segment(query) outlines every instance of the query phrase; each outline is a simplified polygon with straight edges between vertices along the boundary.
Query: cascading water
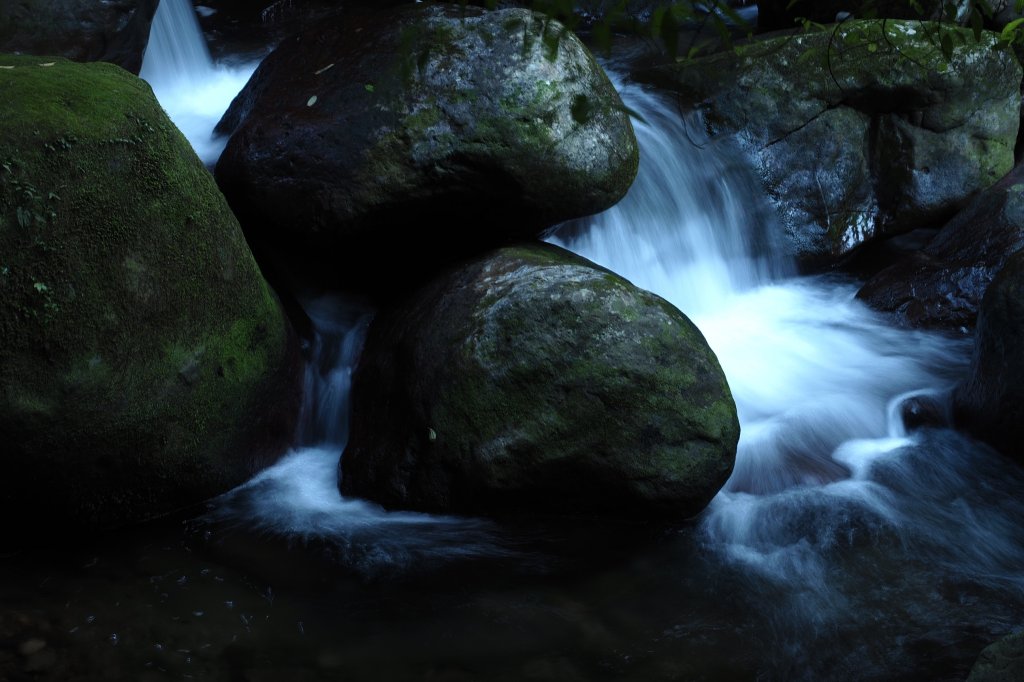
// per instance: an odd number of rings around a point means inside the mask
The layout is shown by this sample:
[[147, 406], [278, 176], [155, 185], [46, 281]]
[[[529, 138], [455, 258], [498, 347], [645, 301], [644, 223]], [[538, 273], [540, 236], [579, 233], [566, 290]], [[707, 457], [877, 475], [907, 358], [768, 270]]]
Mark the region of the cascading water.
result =
[[[308, 637], [302, 621], [285, 623], [275, 636], [318, 657], [324, 647], [350, 642], [355, 678], [380, 679], [384, 659], [396, 678], [426, 677], [437, 672], [398, 662], [389, 652], [414, 650], [427, 660], [469, 661], [456, 674], [513, 679], [520, 659], [541, 660], [539, 670], [565, 677], [664, 679], [737, 677], [743, 679], [960, 678], [982, 645], [1018, 625], [1024, 612], [1024, 504], [1016, 498], [1024, 477], [990, 450], [945, 428], [906, 433], [899, 418], [899, 401], [916, 394], [941, 401], [966, 364], [966, 343], [931, 334], [895, 330], [853, 298], [855, 284], [834, 277], [797, 278], [772, 239], [779, 231], [760, 189], [735, 152], [705, 138], [662, 99], [632, 84], [617, 83], [628, 107], [641, 115], [634, 123], [641, 146], [641, 172], [625, 200], [602, 215], [564, 227], [555, 240], [674, 302], [698, 324], [723, 365], [736, 399], [743, 430], [734, 475], [695, 525], [637, 552], [630, 564], [618, 566], [606, 537], [580, 553], [581, 563], [597, 566], [578, 580], [536, 584], [539, 563], [523, 570], [526, 579], [501, 591], [488, 583], [470, 598], [457, 588], [403, 594], [421, 615], [375, 606], [347, 615], [362, 586], [340, 596], [293, 596], [291, 609], [309, 614], [328, 602], [319, 640]], [[203, 526], [216, 541], [235, 548], [255, 535], [285, 541], [274, 546], [288, 572], [296, 561], [292, 539], [363, 577], [415, 574], [423, 568], [489, 556], [522, 567], [533, 556], [520, 539], [515, 552], [491, 522], [386, 511], [338, 494], [337, 463], [347, 437], [348, 389], [369, 311], [326, 295], [304, 303], [317, 331], [308, 364], [301, 445], [248, 483], [213, 502]], [[209, 164], [220, 151], [208, 134], [245, 77], [226, 85], [202, 49], [179, 61], [164, 53], [158, 34], [201, 37], [185, 0], [163, 0], [161, 12], [177, 3], [186, 8], [183, 19], [158, 19], [143, 69], [161, 102]], [[216, 630], [232, 641], [248, 634], [252, 621], [226, 612]], [[175, 570], [149, 579], [171, 594], [186, 595], [189, 588]], [[188, 640], [192, 626], [153, 625], [153, 630]], [[360, 661], [357, 651], [367, 643], [389, 654]], [[283, 645], [288, 666], [297, 658]], [[195, 584], [209, 571], [196, 567]], [[488, 668], [488, 653], [500, 663]]]
[[139, 76], [147, 81], [171, 119], [187, 138], [203, 162], [211, 166], [215, 164], [226, 143], [226, 138], [212, 134], [214, 127], [234, 97], [241, 89], [257, 67], [255, 63], [232, 66], [214, 63], [202, 35], [195, 12], [189, 0], [160, 0], [152, 25], [148, 44]]
[[[875, 598], [881, 586], [889, 596], [914, 589], [903, 573], [912, 565], [915, 579], [940, 585], [952, 582], [1011, 593], [1018, 601], [1024, 592], [1024, 535], [1020, 527], [1024, 506], [1016, 497], [1023, 478], [987, 448], [944, 428], [908, 435], [899, 417], [899, 402], [911, 396], [928, 396], [941, 405], [966, 366], [968, 343], [934, 334], [894, 329], [855, 299], [856, 284], [833, 277], [794, 277], [765, 234], [776, 229], [752, 174], [733, 162], [739, 155], [700, 135], [701, 124], [687, 125], [667, 102], [637, 86], [618, 83], [624, 102], [641, 117], [633, 122], [641, 147], [641, 168], [635, 184], [621, 204], [589, 221], [589, 230], [575, 225], [553, 240], [667, 298], [692, 317], [720, 359], [737, 403], [742, 429], [734, 474], [702, 517], [703, 544], [707, 550], [776, 586], [772, 628], [793, 659], [807, 658], [794, 676], [824, 677], [812, 664], [815, 628], [838, 629], [876, 612], [857, 611], [856, 602]], [[919, 607], [913, 616], [938, 627], [950, 614]]]
[[512, 554], [498, 545], [487, 521], [413, 513], [388, 513], [375, 504], [341, 497], [338, 487], [338, 461], [348, 439], [350, 381], [372, 313], [365, 306], [330, 294], [307, 299], [303, 304], [314, 326], [314, 337], [308, 354], [298, 447], [284, 456], [281, 461], [216, 501], [205, 519], [215, 525], [249, 529], [280, 537], [314, 540], [326, 547], [341, 563], [365, 575], [396, 573], [414, 566], [419, 570], [459, 559], [508, 556]]

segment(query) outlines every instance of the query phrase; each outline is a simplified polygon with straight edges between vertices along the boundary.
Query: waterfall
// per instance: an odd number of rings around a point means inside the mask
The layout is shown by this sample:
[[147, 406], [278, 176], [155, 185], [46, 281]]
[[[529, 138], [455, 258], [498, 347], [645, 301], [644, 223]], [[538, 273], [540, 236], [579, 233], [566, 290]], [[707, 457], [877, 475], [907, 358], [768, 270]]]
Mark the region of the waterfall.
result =
[[217, 64], [212, 61], [190, 0], [160, 0], [153, 22], [140, 74], [151, 86], [158, 100], [177, 127], [182, 131], [204, 163], [210, 166], [215, 164], [226, 143], [225, 136], [214, 136], [213, 129], [234, 97], [241, 89], [255, 70], [257, 63], [234, 66]]
[[199, 22], [189, 0], [161, 0], [152, 21], [151, 31], [139, 76], [155, 87], [181, 83], [198, 85], [209, 79], [214, 71], [214, 64], [200, 29]]
[[330, 444], [340, 449], [344, 447], [348, 439], [351, 378], [372, 313], [360, 303], [349, 301], [339, 296], [325, 295], [308, 300], [305, 305], [306, 311], [314, 325], [315, 333], [306, 368], [304, 385], [305, 390], [300, 421], [299, 442], [305, 445]]
[[553, 240], [665, 297], [693, 319], [719, 357], [736, 400], [742, 428], [736, 471], [726, 489], [767, 492], [806, 482], [824, 482], [848, 477], [848, 468], [831, 456], [836, 447], [853, 438], [885, 438], [900, 425], [889, 423], [889, 401], [911, 390], [946, 390], [963, 362], [963, 346], [936, 335], [896, 330], [853, 298], [855, 284], [832, 278], [797, 278], [777, 239], [782, 232], [754, 174], [743, 162], [739, 150], [708, 138], [698, 120], [685, 121], [668, 101], [633, 84], [617, 83], [625, 104], [639, 115], [633, 123], [643, 152], [638, 176], [627, 197], [615, 207], [590, 220], [587, 231], [574, 224]]
[[946, 429], [908, 434], [900, 419], [899, 402], [911, 396], [925, 396], [942, 403], [966, 367], [970, 343], [938, 334], [897, 329], [854, 298], [858, 284], [835, 276], [796, 277], [770, 235], [780, 232], [756, 179], [740, 162], [739, 151], [701, 135], [699, 122], [684, 123], [673, 104], [631, 83], [617, 83], [626, 106], [638, 114], [634, 124], [641, 147], [641, 164], [636, 182], [621, 204], [584, 224], [567, 225], [553, 240], [665, 297], [691, 316], [720, 360], [736, 401], [742, 429], [734, 473], [701, 518], [706, 548], [794, 591], [796, 602], [785, 609], [796, 639], [809, 623], [841, 617], [849, 596], [838, 587], [837, 576], [850, 577], [841, 552], [854, 545], [901, 547], [891, 552], [894, 561], [924, 560], [926, 571], [938, 568], [1019, 592], [1024, 589], [1024, 552], [1018, 520], [1024, 505], [1010, 501], [1021, 482], [989, 449]]
[[[556, 579], [557, 611], [586, 609], [586, 623], [613, 630], [609, 646], [617, 660], [653, 656], [685, 665], [706, 658], [712, 666], [694, 677], [716, 678], [720, 662], [743, 650], [751, 678], [828, 679], [920, 677], [976, 655], [982, 641], [1003, 634], [1024, 609], [1024, 499], [1024, 474], [984, 446], [947, 428], [908, 431], [901, 422], [900, 402], [913, 396], [942, 403], [967, 366], [967, 341], [895, 328], [854, 299], [857, 283], [837, 276], [799, 277], [777, 242], [782, 230], [740, 151], [705, 135], [700, 120], [684, 120], [667, 100], [611, 74], [634, 120], [642, 155], [638, 178], [623, 201], [605, 213], [565, 225], [551, 239], [667, 298], [692, 318], [717, 354], [736, 400], [742, 431], [733, 475], [702, 515], [679, 532], [664, 535], [617, 568]], [[261, 563], [272, 552], [289, 568], [301, 551], [326, 553], [326, 563], [370, 578], [485, 558], [490, 568], [538, 563], [535, 539], [511, 537], [517, 530], [482, 520], [388, 511], [366, 501], [342, 498], [338, 490], [338, 461], [348, 435], [349, 388], [371, 311], [335, 295], [312, 295], [301, 300], [316, 332], [307, 353], [306, 386], [298, 445], [273, 466], [211, 503], [205, 518], [211, 536], [230, 547], [259, 545]], [[243, 81], [207, 89], [225, 69], [197, 60], [185, 75], [177, 75], [155, 34], [169, 29], [159, 21], [143, 68], [161, 102], [209, 164], [220, 151], [208, 133]], [[611, 525], [599, 527], [600, 541], [579, 541], [579, 526], [573, 526], [556, 552], [616, 556]], [[496, 613], [513, 614], [538, 597], [530, 588], [511, 587]], [[414, 636], [442, 650], [450, 632], [428, 621]], [[914, 659], [937, 642], [955, 652], [933, 664]], [[610, 626], [635, 620], [640, 633], [633, 641]], [[471, 620], [473, 631], [490, 632], [494, 618]], [[527, 628], [547, 633], [548, 609]], [[194, 16], [188, 10], [180, 23], [198, 37]], [[582, 662], [600, 658], [593, 647], [574, 654]], [[349, 610], [346, 604], [332, 610], [332, 621]], [[389, 622], [378, 631], [406, 630]]]
[[351, 379], [372, 313], [366, 306], [341, 296], [326, 294], [306, 297], [301, 303], [313, 323], [314, 333], [307, 355], [303, 402], [297, 446], [275, 464], [246, 483], [215, 500], [204, 520], [212, 525], [286, 539], [300, 538], [322, 544], [334, 559], [367, 577], [423, 569], [457, 560], [510, 557], [513, 553], [499, 544], [489, 521], [406, 512], [389, 512], [370, 502], [342, 497], [339, 491], [339, 460], [348, 438]]

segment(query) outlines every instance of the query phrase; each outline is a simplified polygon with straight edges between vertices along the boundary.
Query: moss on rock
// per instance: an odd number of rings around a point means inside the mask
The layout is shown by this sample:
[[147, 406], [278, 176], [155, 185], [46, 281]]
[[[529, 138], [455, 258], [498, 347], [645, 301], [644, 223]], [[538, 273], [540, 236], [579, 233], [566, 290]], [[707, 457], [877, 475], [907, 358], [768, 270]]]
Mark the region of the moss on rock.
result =
[[[0, 281], [0, 354], [0, 441], [5, 442], [0, 510], [27, 519], [25, 526], [105, 527], [135, 521], [193, 503], [239, 483], [284, 446], [297, 404], [295, 355], [289, 328], [222, 196], [183, 136], [173, 127], [145, 83], [112, 64], [79, 65], [55, 58], [1, 56], [0, 61]], [[280, 391], [280, 406], [271, 406], [268, 396]]]
[[[999, 46], [996, 35], [984, 31], [977, 41], [971, 31], [933, 22], [893, 21], [847, 21], [818, 32], [759, 40], [737, 50], [647, 72], [642, 76], [678, 91], [684, 104], [702, 112], [711, 135], [735, 137], [746, 148], [783, 220], [791, 252], [809, 265], [833, 263], [871, 238], [939, 224], [1011, 169], [1019, 120], [1021, 67], [1011, 50]], [[941, 45], [949, 45], [949, 59]]]
[[638, 171], [638, 148], [628, 116], [611, 82], [581, 41], [558, 22], [521, 8], [490, 12], [478, 8], [436, 5], [403, 7], [366, 16], [347, 13], [283, 42], [262, 64], [219, 125], [232, 135], [216, 168], [216, 177], [251, 238], [278, 251], [291, 247], [305, 264], [310, 252], [329, 252], [330, 269], [359, 273], [352, 283], [373, 291], [375, 285], [408, 278], [410, 273], [518, 239], [532, 238], [561, 221], [602, 211], [623, 197]]
[[436, 511], [678, 518], [698, 513], [725, 482], [732, 468], [739, 431], [735, 407], [718, 361], [694, 325], [669, 303], [584, 260], [555, 247], [538, 245], [503, 248], [441, 277], [397, 309], [374, 320], [354, 382], [352, 439], [342, 459], [342, 491], [368, 497], [391, 507]]

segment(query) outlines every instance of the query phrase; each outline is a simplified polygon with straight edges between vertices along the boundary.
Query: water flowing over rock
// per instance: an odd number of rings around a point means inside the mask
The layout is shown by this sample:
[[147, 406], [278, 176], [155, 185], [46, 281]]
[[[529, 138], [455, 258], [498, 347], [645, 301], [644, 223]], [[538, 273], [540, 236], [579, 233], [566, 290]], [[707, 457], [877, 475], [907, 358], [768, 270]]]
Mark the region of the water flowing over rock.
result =
[[1020, 351], [1024, 338], [1024, 253], [1019, 252], [1011, 257], [986, 291], [979, 313], [975, 337], [975, 345], [968, 379], [958, 387], [954, 395], [954, 415], [957, 422], [978, 437], [1018, 460], [1024, 462], [1024, 370], [1024, 355]]
[[42, 56], [57, 55], [80, 61], [109, 61], [137, 74], [140, 69], [149, 34], [150, 26], [159, 0], [106, 0], [99, 2], [92, 0], [14, 0], [0, 3], [0, 52], [18, 52]]
[[168, 119], [144, 82], [113, 65], [5, 56], [0, 61], [0, 223], [0, 357], [0, 468], [0, 513], [18, 522], [5, 525], [4, 536], [41, 529], [74, 532], [137, 522], [200, 501], [238, 484], [282, 452], [295, 425], [301, 369], [293, 334], [255, 264], [240, 229], [207, 171]]
[[877, 309], [893, 312], [900, 323], [915, 327], [972, 328], [985, 290], [1010, 256], [1024, 246], [1024, 166], [1019, 166], [1001, 181], [978, 196], [937, 234], [927, 246], [876, 274], [858, 291], [858, 296]]
[[[251, 239], [277, 253], [292, 251], [308, 270], [311, 257], [324, 257], [330, 270], [366, 287], [365, 278], [385, 286], [418, 272], [431, 272], [460, 255], [492, 247], [514, 238], [533, 237], [561, 220], [602, 211], [623, 196], [636, 174], [638, 153], [630, 121], [610, 81], [579, 40], [555, 21], [525, 10], [484, 11], [474, 7], [416, 6], [367, 14], [348, 12], [287, 40], [264, 61], [218, 126], [234, 132], [216, 168], [217, 179]], [[431, 223], [445, 226], [440, 235]]]
[[782, 218], [792, 253], [809, 265], [831, 264], [869, 239], [942, 223], [979, 191], [991, 185], [1011, 169], [1020, 107], [1021, 67], [1010, 50], [995, 47], [996, 36], [984, 32], [977, 43], [970, 31], [943, 26], [941, 31], [953, 37], [952, 60], [945, 62], [933, 23], [900, 21], [850, 21], [824, 31], [764, 40], [731, 52], [654, 70], [642, 76], [678, 91], [682, 105], [702, 111], [709, 132], [736, 137], [746, 148]]
[[679, 518], [698, 513], [722, 486], [732, 469], [739, 432], [735, 406], [718, 361], [695, 326], [671, 304], [578, 257], [551, 245], [503, 248], [442, 276], [396, 309], [374, 320], [354, 381], [352, 435], [342, 459], [342, 492], [374, 499], [388, 507], [449, 512]]

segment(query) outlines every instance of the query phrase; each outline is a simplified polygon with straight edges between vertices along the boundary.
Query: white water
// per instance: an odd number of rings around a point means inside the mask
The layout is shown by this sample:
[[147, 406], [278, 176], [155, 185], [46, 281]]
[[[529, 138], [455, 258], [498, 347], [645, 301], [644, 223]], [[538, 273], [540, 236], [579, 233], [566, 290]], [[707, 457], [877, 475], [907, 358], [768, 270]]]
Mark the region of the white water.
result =
[[[674, 107], [630, 84], [619, 83], [625, 102], [646, 121], [636, 123], [642, 159], [639, 179], [619, 207], [563, 229], [560, 242], [673, 301], [693, 318], [719, 356], [736, 399], [743, 430], [734, 474], [703, 515], [697, 532], [660, 546], [669, 556], [644, 560], [616, 575], [612, 592], [600, 587], [600, 604], [613, 604], [619, 587], [653, 590], [679, 613], [657, 627], [638, 617], [639, 629], [700, 634], [688, 646], [697, 655], [748, 648], [777, 679], [887, 678], [920, 643], [958, 643], [965, 635], [993, 639], [1014, 625], [1024, 599], [1024, 500], [1018, 500], [1024, 476], [986, 448], [948, 429], [907, 433], [899, 419], [899, 403], [912, 394], [941, 400], [966, 365], [966, 345], [934, 335], [895, 330], [853, 299], [854, 283], [828, 278], [797, 278], [772, 241], [778, 232], [757, 181], [735, 161], [739, 155], [699, 136], [700, 125], [683, 125]], [[368, 319], [367, 309], [330, 295], [304, 301], [317, 332], [307, 369], [302, 444], [275, 465], [213, 503], [207, 518], [222, 535], [236, 529], [286, 541], [283, 562], [291, 566], [293, 540], [327, 552], [333, 561], [368, 577], [485, 556], [518, 566], [531, 562], [485, 521], [391, 512], [338, 494], [338, 459], [347, 438], [348, 386]], [[144, 70], [162, 103], [209, 164], [220, 154], [208, 133], [245, 78], [227, 84], [202, 50], [181, 61], [164, 53], [158, 40], [148, 52]], [[168, 34], [202, 39], [188, 11]], [[749, 610], [715, 616], [719, 604], [749, 604]], [[679, 554], [699, 556], [697, 563], [680, 561]], [[721, 630], [706, 625], [727, 618]], [[667, 573], [668, 584], [650, 577]], [[508, 598], [518, 608], [518, 592]]]
[[590, 220], [586, 229], [571, 225], [555, 241], [667, 298], [692, 318], [720, 359], [737, 404], [742, 430], [733, 476], [702, 516], [706, 547], [794, 591], [794, 607], [808, 610], [797, 623], [840, 617], [846, 601], [835, 577], [849, 572], [836, 554], [867, 539], [874, 544], [896, 543], [902, 550], [891, 555], [925, 561], [982, 582], [1024, 591], [1024, 547], [1017, 527], [1022, 506], [1002, 498], [1011, 488], [998, 455], [948, 430], [907, 435], [899, 416], [899, 403], [910, 396], [929, 396], [941, 405], [966, 366], [970, 347], [940, 335], [895, 329], [854, 298], [857, 285], [834, 277], [795, 277], [767, 235], [779, 232], [752, 173], [731, 162], [737, 153], [699, 135], [700, 124], [686, 125], [669, 103], [632, 84], [617, 83], [626, 105], [643, 119], [633, 121], [641, 148], [641, 172], [626, 198], [614, 208]]
[[157, 98], [171, 119], [189, 141], [202, 161], [209, 166], [215, 164], [226, 143], [226, 137], [213, 135], [213, 129], [234, 97], [249, 79], [258, 64], [232, 66], [214, 63], [202, 35], [195, 13], [189, 0], [161, 0], [154, 18], [140, 76], [150, 84]]
[[[508, 551], [497, 545], [488, 522], [412, 513], [390, 513], [369, 502], [341, 498], [338, 488], [338, 460], [348, 438], [349, 393], [352, 373], [371, 314], [366, 307], [335, 295], [311, 296], [303, 304], [316, 329], [312, 346], [307, 352], [305, 391], [298, 446], [272, 467], [217, 500], [205, 519], [224, 528], [236, 527], [276, 536], [328, 542], [341, 561], [356, 571], [373, 574], [459, 558], [509, 555]], [[212, 134], [213, 128], [258, 64], [234, 67], [213, 63], [189, 0], [160, 0], [140, 75], [150, 83], [158, 100], [207, 165], [215, 164], [227, 140]]]
[[[618, 82], [625, 103], [643, 119], [634, 122], [641, 149], [641, 171], [627, 197], [610, 211], [562, 229], [559, 242], [670, 300], [693, 318], [720, 359], [736, 401], [743, 430], [734, 473], [702, 518], [707, 547], [772, 579], [818, 593], [816, 617], [844, 600], [829, 586], [835, 548], [864, 537], [895, 539], [903, 549], [914, 548], [935, 565], [948, 565], [978, 578], [1023, 589], [1024, 550], [1013, 520], [1022, 509], [992, 496], [1009, 480], [991, 452], [958, 435], [907, 435], [899, 418], [899, 402], [912, 394], [930, 396], [940, 402], [965, 367], [968, 348], [943, 336], [895, 329], [854, 299], [855, 284], [836, 279], [796, 277], [773, 240], [780, 231], [755, 179], [739, 160], [740, 154], [702, 136], [699, 122], [685, 122], [672, 105], [636, 86]], [[305, 305], [317, 331], [307, 371], [301, 448], [218, 502], [209, 518], [285, 536], [327, 539], [341, 547], [347, 561], [371, 569], [437, 556], [501, 555], [489, 526], [482, 522], [385, 511], [371, 504], [341, 498], [337, 485], [337, 461], [346, 441], [350, 381], [370, 312], [339, 297], [310, 298]], [[224, 85], [223, 70], [211, 64], [194, 15], [185, 0], [163, 0], [143, 69], [168, 111], [214, 111], [191, 138], [198, 147], [241, 84]]]
[[500, 547], [487, 521], [407, 512], [389, 512], [374, 503], [342, 497], [339, 491], [339, 459], [348, 439], [349, 397], [352, 376], [372, 314], [364, 305], [336, 295], [318, 295], [302, 301], [315, 329], [312, 347], [308, 348], [303, 411], [300, 417], [299, 446], [250, 481], [219, 498], [206, 520], [229, 526], [237, 526], [276, 536], [325, 542], [345, 565], [367, 576], [424, 567], [428, 564], [478, 557], [513, 556], [511, 551]]

